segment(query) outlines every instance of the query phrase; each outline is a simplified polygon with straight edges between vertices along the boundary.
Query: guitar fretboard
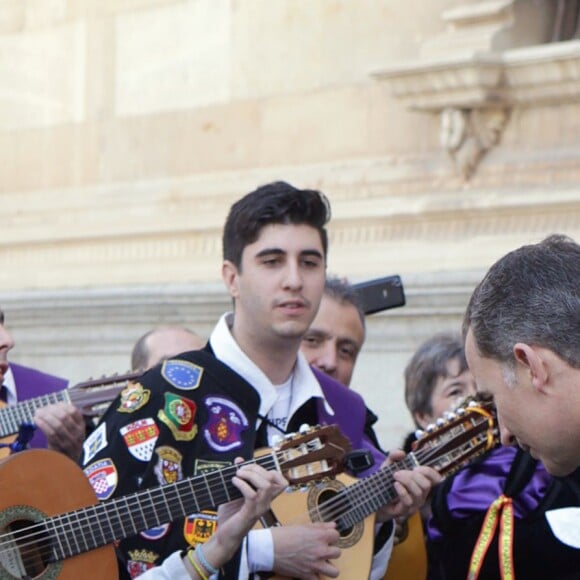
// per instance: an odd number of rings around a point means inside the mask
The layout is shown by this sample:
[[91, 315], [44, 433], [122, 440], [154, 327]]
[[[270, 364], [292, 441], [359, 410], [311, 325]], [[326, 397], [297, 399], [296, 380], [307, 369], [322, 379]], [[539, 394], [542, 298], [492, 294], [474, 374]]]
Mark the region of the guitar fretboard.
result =
[[333, 515], [328, 520], [325, 516], [325, 521], [336, 521], [338, 531], [346, 530], [376, 511], [381, 507], [395, 500], [398, 496], [395, 488], [393, 475], [396, 471], [404, 469], [411, 469], [418, 464], [410, 454], [401, 461], [384, 468], [344, 489], [335, 496], [330, 502], [335, 510], [339, 505], [338, 513], [320, 509], [327, 516]]
[[50, 404], [62, 402], [70, 403], [69, 393], [65, 390], [58, 392], [52, 393], [40, 396], [35, 398], [20, 402], [15, 405], [5, 407], [0, 410], [0, 437], [4, 437], [18, 432], [22, 423], [32, 423], [36, 410]]
[[[165, 486], [143, 490], [137, 493], [49, 518], [38, 524], [35, 532], [39, 535], [47, 534], [51, 539], [51, 560], [56, 561], [100, 547], [172, 521], [180, 517], [206, 509], [210, 509], [243, 496], [231, 481], [239, 466], [231, 466], [216, 471], [186, 479]], [[246, 463], [256, 463], [268, 470], [276, 469], [280, 471], [280, 458], [277, 453], [271, 453]]]
[[143, 371], [138, 371], [122, 375], [116, 375], [95, 380], [90, 380], [60, 391], [42, 395], [28, 400], [19, 402], [14, 405], [0, 408], [0, 438], [8, 436], [19, 432], [22, 423], [32, 423], [36, 410], [51, 404], [62, 402], [75, 404], [84, 414], [95, 415], [91, 405], [105, 403], [113, 400], [129, 381], [139, 377]]
[[398, 495], [394, 485], [395, 480], [393, 476], [396, 471], [413, 468], [419, 465], [424, 465], [432, 467], [441, 473], [453, 471], [474, 457], [489, 449], [488, 424], [486, 419], [478, 418], [471, 423], [469, 427], [459, 427], [451, 438], [442, 442], [438, 445], [410, 453], [402, 460], [385, 467], [345, 488], [320, 505], [319, 514], [323, 521], [336, 521], [338, 531], [345, 531], [375, 512], [381, 507], [396, 500]]

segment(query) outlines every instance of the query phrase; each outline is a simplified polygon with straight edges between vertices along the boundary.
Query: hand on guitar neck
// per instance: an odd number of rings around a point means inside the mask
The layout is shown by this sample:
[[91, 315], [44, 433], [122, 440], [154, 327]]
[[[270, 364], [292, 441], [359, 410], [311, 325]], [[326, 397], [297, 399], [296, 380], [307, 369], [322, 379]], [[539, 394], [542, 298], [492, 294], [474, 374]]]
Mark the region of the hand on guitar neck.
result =
[[44, 433], [47, 439], [48, 444], [48, 448], [62, 453], [66, 455], [76, 462], [80, 458], [82, 447], [86, 432], [86, 426], [84, 418], [78, 409], [73, 404], [60, 402], [37, 409], [34, 416], [34, 422]]
[[[433, 467], [423, 466], [418, 466], [411, 470], [402, 469], [393, 473], [394, 487], [398, 497], [395, 501], [383, 506], [376, 511], [376, 522], [385, 522], [400, 517], [408, 517], [419, 510], [425, 503], [434, 485], [442, 481], [442, 477]], [[392, 450], [381, 468], [392, 466], [404, 459], [406, 455], [402, 450]]]
[[[185, 555], [181, 556], [183, 565], [191, 578], [202, 578], [200, 571], [208, 577], [216, 570], [225, 565], [234, 555], [246, 535], [260, 517], [269, 509], [271, 501], [288, 486], [288, 481], [277, 471], [266, 471], [262, 466], [246, 464], [242, 466], [233, 478], [231, 483], [242, 493], [242, 498], [219, 506], [217, 532], [201, 547], [191, 548]], [[162, 564], [161, 569], [154, 568], [139, 576], [139, 580], [153, 580], [166, 578], [170, 570], [164, 570]], [[167, 563], [171, 570], [174, 574], [173, 563]], [[236, 464], [243, 461], [240, 457]]]
[[98, 416], [102, 410], [102, 406], [109, 403], [127, 386], [128, 382], [137, 378], [143, 373], [139, 371], [84, 381], [64, 390], [51, 392], [7, 406], [4, 402], [0, 402], [0, 440], [8, 446], [0, 450], [0, 459], [10, 452], [8, 444], [13, 442], [15, 437], [10, 436], [18, 433], [23, 423], [32, 423], [41, 429], [47, 438], [48, 448], [63, 453], [75, 461], [79, 459], [85, 437], [86, 424], [83, 416]]
[[240, 543], [257, 521], [269, 508], [272, 500], [282, 492], [288, 485], [287, 480], [279, 473], [275, 471], [268, 471], [257, 465], [247, 465], [238, 471], [232, 482], [242, 493], [243, 499], [236, 500], [219, 506], [218, 515], [218, 531], [203, 547], [204, 556], [217, 568], [221, 567], [232, 558]]
[[[340, 569], [331, 562], [341, 556], [341, 549], [337, 546], [340, 536], [335, 522], [317, 522], [304, 525], [279, 526], [271, 528], [274, 544], [274, 570], [277, 576], [292, 578], [312, 578], [325, 577], [334, 578], [339, 576]], [[412, 469], [401, 469], [393, 473], [394, 485], [398, 497], [386, 505], [379, 507], [376, 511], [376, 522], [385, 522], [402, 515], [407, 516], [417, 511], [424, 503], [433, 486], [441, 480], [441, 476], [432, 467], [419, 466]], [[404, 451], [392, 451], [382, 467], [391, 466], [405, 458]]]

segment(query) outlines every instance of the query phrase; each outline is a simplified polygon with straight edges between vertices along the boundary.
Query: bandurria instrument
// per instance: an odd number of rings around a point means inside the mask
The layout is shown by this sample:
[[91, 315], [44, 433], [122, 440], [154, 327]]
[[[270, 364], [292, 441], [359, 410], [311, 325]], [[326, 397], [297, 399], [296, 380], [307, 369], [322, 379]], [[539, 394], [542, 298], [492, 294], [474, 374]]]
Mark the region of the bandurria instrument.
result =
[[283, 493], [272, 502], [271, 511], [261, 520], [262, 526], [302, 524], [321, 521], [327, 522], [334, 521], [340, 534], [339, 546], [342, 550], [341, 557], [331, 562], [340, 570], [340, 578], [368, 578], [371, 569], [374, 537], [375, 512], [381, 507], [397, 499], [393, 474], [397, 471], [423, 465], [432, 467], [443, 475], [448, 475], [458, 470], [470, 460], [498, 445], [499, 439], [495, 409], [492, 402], [479, 397], [466, 400], [463, 405], [429, 428], [417, 441], [413, 451], [402, 460], [381, 469], [368, 477], [357, 479], [344, 474], [330, 481]]

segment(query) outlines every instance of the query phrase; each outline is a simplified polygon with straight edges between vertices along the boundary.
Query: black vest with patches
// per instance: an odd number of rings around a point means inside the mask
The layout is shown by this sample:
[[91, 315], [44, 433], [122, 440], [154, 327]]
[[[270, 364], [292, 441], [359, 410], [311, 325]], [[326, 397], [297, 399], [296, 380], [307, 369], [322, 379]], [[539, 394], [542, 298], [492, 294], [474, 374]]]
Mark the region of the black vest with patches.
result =
[[[110, 497], [114, 498], [163, 484], [164, 474], [180, 479], [196, 475], [216, 467], [232, 464], [236, 457], [252, 458], [255, 444], [255, 427], [260, 401], [259, 396], [253, 387], [235, 372], [215, 358], [211, 352], [202, 350], [182, 354], [163, 364], [171, 365], [172, 361], [190, 363], [202, 369], [197, 386], [191, 388], [187, 376], [174, 378], [166, 372], [164, 377], [162, 364], [145, 373], [139, 381], [142, 388], [137, 390], [137, 402], [125, 402], [122, 394], [112, 403], [99, 424], [105, 424], [107, 445], [83, 464], [86, 473], [99, 462], [110, 460], [116, 469], [118, 482]], [[169, 531], [157, 539], [150, 539], [140, 534], [123, 540], [117, 547], [121, 577], [127, 577], [129, 568], [132, 575], [144, 572], [148, 562], [158, 565], [173, 552], [188, 547], [184, 534], [185, 518], [179, 518], [170, 524]], [[135, 449], [131, 453], [125, 428], [145, 419], [151, 428], [159, 431], [150, 459], [136, 457]], [[247, 426], [239, 425], [239, 416], [228, 411], [232, 408], [240, 409]], [[184, 418], [180, 429], [179, 416]], [[216, 509], [211, 504], [206, 509]], [[186, 422], [192, 414], [192, 422]]]

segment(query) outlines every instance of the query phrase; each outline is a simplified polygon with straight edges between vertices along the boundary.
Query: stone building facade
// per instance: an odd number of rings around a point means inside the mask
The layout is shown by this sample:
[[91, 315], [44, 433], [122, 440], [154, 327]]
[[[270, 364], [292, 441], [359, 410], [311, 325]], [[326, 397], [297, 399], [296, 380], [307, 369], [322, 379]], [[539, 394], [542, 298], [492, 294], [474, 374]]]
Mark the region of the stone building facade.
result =
[[369, 317], [369, 336], [353, 382], [380, 416], [379, 434], [386, 447], [397, 445], [410, 424], [402, 401], [402, 369], [417, 344], [435, 331], [458, 329], [468, 296], [486, 268], [508, 250], [558, 231], [580, 239], [580, 40], [560, 40], [555, 33], [565, 0], [205, 0], [0, 0], [0, 196], [3, 212], [0, 242], [0, 303], [18, 343], [12, 359], [78, 380], [127, 369], [132, 341], [156, 323], [181, 322], [206, 335], [229, 302], [220, 281], [220, 232], [230, 202], [260, 184], [277, 179], [325, 191], [333, 206], [329, 271], [357, 281], [396, 273], [402, 275], [408, 302], [405, 307]]

